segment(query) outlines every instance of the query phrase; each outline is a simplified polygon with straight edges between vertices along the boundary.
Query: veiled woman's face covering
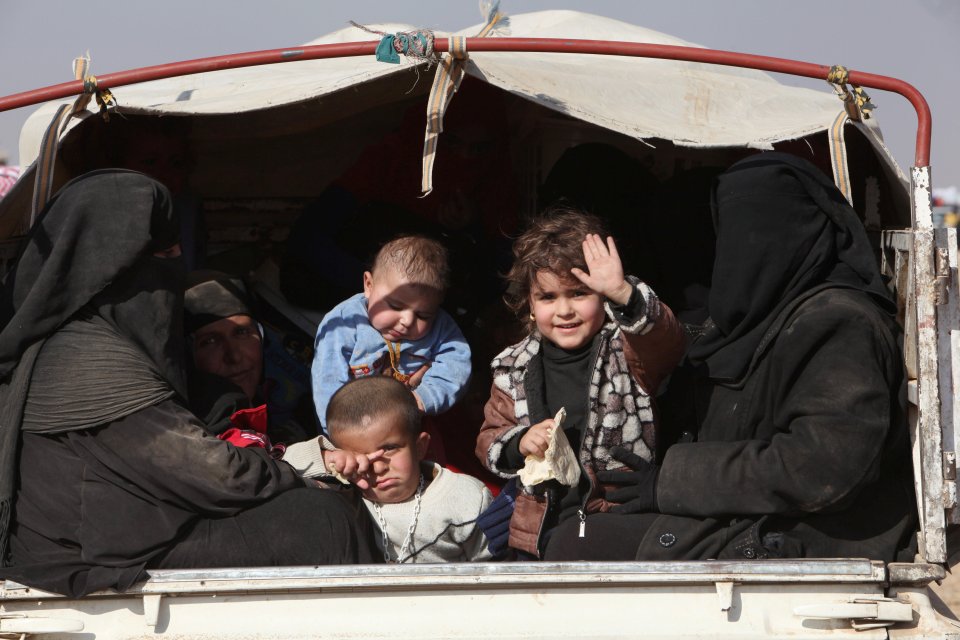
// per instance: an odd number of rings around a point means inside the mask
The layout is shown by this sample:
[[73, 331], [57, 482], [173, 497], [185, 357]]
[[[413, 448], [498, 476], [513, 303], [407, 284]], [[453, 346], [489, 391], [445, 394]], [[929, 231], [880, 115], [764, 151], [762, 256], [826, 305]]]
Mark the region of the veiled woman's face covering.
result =
[[48, 336], [82, 308], [91, 307], [137, 344], [179, 391], [183, 386], [182, 361], [181, 298], [184, 274], [180, 259], [159, 259], [152, 254], [172, 248], [179, 242], [179, 222], [174, 212], [169, 192], [158, 182], [142, 174], [124, 170], [100, 170], [78, 177], [63, 187], [45, 209], [27, 239], [22, 254], [5, 281], [0, 308], [0, 376], [8, 375], [27, 346]]
[[816, 287], [831, 286], [858, 289], [871, 295], [879, 305], [890, 311], [891, 298], [883, 283], [875, 257], [858, 216], [829, 179], [811, 163], [786, 153], [768, 152], [742, 159], [716, 179], [713, 204], [717, 243], [709, 302], [711, 326], [689, 351], [690, 362], [705, 365], [711, 378], [722, 380], [737, 380], [744, 374], [768, 328], [785, 308]]

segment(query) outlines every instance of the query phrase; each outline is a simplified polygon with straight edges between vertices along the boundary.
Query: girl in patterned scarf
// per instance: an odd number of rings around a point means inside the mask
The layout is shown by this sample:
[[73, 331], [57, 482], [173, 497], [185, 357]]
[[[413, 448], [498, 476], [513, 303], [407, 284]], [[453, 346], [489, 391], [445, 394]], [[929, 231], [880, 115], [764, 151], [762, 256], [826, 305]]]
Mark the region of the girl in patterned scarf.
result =
[[[655, 455], [656, 435], [653, 396], [683, 354], [685, 338], [673, 313], [642, 280], [625, 275], [616, 245], [598, 218], [564, 204], [547, 209], [514, 244], [515, 263], [507, 276], [511, 293], [507, 303], [528, 321], [529, 336], [500, 353], [492, 362], [493, 383], [475, 453], [487, 468], [504, 478], [515, 478], [527, 459], [545, 458], [555, 415], [563, 408], [567, 416], [562, 428], [582, 469], [576, 486], [565, 486], [553, 480], [519, 488], [509, 528], [509, 547], [536, 557], [550, 557], [548, 542], [556, 526], [579, 527], [579, 535], [592, 549], [620, 547], [622, 535], [593, 539], [587, 517], [603, 516], [618, 505], [597, 480], [597, 473], [624, 468], [622, 457], [634, 455], [652, 461]], [[497, 536], [487, 533], [495, 546]]]

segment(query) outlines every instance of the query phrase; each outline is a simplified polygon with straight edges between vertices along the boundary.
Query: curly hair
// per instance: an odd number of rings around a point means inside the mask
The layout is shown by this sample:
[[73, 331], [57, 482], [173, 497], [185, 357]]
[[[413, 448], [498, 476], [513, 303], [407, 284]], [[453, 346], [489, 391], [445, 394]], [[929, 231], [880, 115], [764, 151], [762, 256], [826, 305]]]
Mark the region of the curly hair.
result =
[[577, 282], [570, 270], [575, 267], [587, 270], [583, 254], [582, 244], [587, 234], [597, 234], [604, 238], [608, 236], [606, 227], [601, 219], [570, 204], [561, 202], [550, 206], [532, 220], [527, 230], [515, 240], [513, 246], [514, 262], [506, 277], [508, 288], [504, 301], [523, 320], [529, 312], [529, 298], [531, 289], [540, 271], [548, 271], [563, 279]]
[[385, 244], [377, 254], [371, 271], [375, 275], [379, 269], [391, 268], [408, 278], [411, 283], [430, 287], [442, 293], [448, 288], [450, 272], [447, 249], [439, 241], [422, 236], [412, 235], [396, 237]]

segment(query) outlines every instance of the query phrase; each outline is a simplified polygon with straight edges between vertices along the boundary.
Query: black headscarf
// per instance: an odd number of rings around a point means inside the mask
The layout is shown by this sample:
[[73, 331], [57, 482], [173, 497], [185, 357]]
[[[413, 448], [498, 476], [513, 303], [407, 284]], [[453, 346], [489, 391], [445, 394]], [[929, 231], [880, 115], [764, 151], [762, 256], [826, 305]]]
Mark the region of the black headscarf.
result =
[[166, 187], [141, 173], [121, 170], [102, 170], [83, 175], [64, 186], [41, 213], [0, 293], [0, 542], [0, 554], [5, 552], [12, 499], [17, 474], [16, 453], [21, 429], [44, 434], [96, 427], [184, 391], [182, 320], [182, 291], [184, 270], [180, 259], [154, 257], [154, 253], [170, 248], [179, 241], [179, 228]]
[[241, 278], [213, 270], [200, 270], [189, 273], [184, 296], [184, 310], [185, 330], [188, 336], [208, 324], [237, 315], [244, 315], [255, 317], [246, 285]]
[[717, 247], [708, 306], [712, 323], [705, 334], [691, 347], [688, 357], [693, 365], [703, 365], [709, 378], [720, 381], [737, 382], [744, 378], [765, 334], [784, 311], [817, 290], [828, 287], [852, 288], [870, 294], [881, 308], [893, 314], [896, 307], [883, 281], [867, 237], [857, 214], [830, 180], [810, 162], [784, 153], [770, 152], [748, 157], [738, 162], [717, 178], [713, 202], [714, 223], [717, 234]]

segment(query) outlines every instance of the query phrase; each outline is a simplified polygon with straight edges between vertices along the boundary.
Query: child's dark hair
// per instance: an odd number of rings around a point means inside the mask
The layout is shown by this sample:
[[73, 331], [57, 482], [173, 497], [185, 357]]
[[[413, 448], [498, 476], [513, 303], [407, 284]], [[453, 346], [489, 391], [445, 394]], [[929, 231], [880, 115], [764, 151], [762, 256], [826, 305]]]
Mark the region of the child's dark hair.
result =
[[334, 394], [327, 408], [326, 415], [326, 426], [332, 438], [336, 439], [336, 432], [351, 429], [364, 429], [372, 423], [374, 419], [388, 414], [399, 415], [413, 438], [417, 437], [422, 430], [422, 418], [416, 400], [408, 388], [398, 381], [388, 376], [374, 375], [359, 378], [349, 381]]
[[377, 253], [372, 269], [374, 276], [379, 269], [391, 267], [414, 283], [435, 289], [441, 293], [445, 292], [449, 283], [448, 253], [443, 244], [436, 240], [424, 236], [410, 235], [395, 238], [386, 243]]
[[513, 243], [514, 262], [506, 277], [508, 284], [508, 291], [505, 297], [506, 304], [523, 320], [529, 312], [529, 298], [531, 287], [540, 271], [548, 271], [563, 279], [576, 280], [570, 270], [575, 267], [586, 271], [587, 267], [584, 259], [582, 244], [588, 234], [596, 234], [606, 239], [608, 233], [602, 219], [563, 202], [550, 206], [532, 220], [527, 229]]

